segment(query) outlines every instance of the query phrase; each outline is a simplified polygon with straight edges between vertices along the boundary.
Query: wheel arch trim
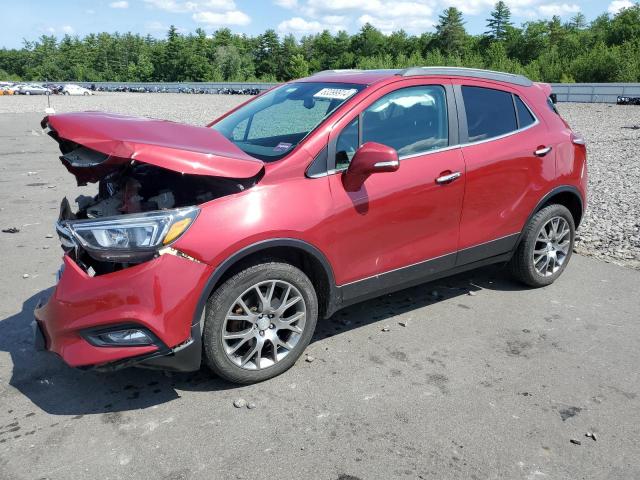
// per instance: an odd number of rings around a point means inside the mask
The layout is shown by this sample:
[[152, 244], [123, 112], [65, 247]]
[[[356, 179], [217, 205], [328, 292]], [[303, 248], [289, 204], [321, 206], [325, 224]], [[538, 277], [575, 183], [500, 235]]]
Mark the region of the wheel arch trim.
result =
[[332, 267], [326, 257], [318, 248], [303, 240], [292, 238], [274, 238], [257, 242], [244, 247], [229, 256], [214, 269], [201, 293], [193, 315], [192, 324], [194, 326], [200, 323], [204, 317], [203, 315], [207, 301], [213, 291], [225, 273], [240, 261], [250, 255], [276, 247], [287, 247], [301, 250], [312, 256], [320, 263], [327, 277], [329, 289], [328, 293], [326, 318], [333, 313], [338, 303], [338, 292]]
[[[562, 185], [554, 188], [542, 197], [538, 202], [527, 218], [521, 230], [521, 232], [514, 247], [514, 252], [522, 240], [525, 231], [526, 225], [530, 222], [533, 217], [550, 199], [559, 194], [566, 193], [572, 193], [578, 200], [580, 205], [581, 213], [580, 220], [582, 220], [584, 213], [584, 200], [578, 188], [572, 185]], [[578, 227], [579, 221], [576, 227]]]

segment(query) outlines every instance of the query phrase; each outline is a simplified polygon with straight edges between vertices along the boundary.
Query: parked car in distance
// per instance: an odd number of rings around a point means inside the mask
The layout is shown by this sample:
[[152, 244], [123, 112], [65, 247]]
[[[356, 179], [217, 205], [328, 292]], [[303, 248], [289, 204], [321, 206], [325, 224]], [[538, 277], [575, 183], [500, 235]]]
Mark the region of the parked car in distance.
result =
[[25, 95], [51, 95], [51, 90], [42, 86], [33, 84], [28, 84], [26, 85], [21, 85], [14, 93]]
[[186, 371], [199, 370], [202, 361], [221, 377], [240, 384], [262, 381], [284, 372], [294, 364], [311, 340], [316, 324], [345, 306], [434, 279], [493, 263], [507, 263], [516, 279], [532, 287], [544, 287], [559, 278], [571, 259], [575, 233], [586, 208], [587, 170], [585, 141], [564, 122], [550, 98], [550, 86], [513, 74], [462, 68], [431, 67], [374, 71], [329, 71], [279, 86], [243, 104], [204, 127], [96, 112], [59, 114], [43, 118], [42, 125], [60, 145], [63, 164], [80, 185], [98, 183], [96, 196], [79, 196], [73, 209], [65, 197], [56, 229], [66, 254], [54, 294], [36, 307], [34, 326], [37, 345], [58, 354], [72, 367], [112, 369], [133, 365]]
[[79, 95], [86, 96], [93, 95], [94, 92], [78, 85], [72, 84], [66, 84], [62, 89], [62, 94], [67, 95]]

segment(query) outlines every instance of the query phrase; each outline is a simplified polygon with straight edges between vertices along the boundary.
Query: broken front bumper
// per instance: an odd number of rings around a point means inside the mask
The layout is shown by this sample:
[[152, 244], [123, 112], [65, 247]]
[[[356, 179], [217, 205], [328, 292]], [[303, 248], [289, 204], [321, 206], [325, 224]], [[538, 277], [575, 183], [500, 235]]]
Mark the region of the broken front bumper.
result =
[[[66, 363], [73, 367], [94, 367], [106, 369], [135, 365], [186, 371], [197, 370], [200, 365], [201, 348], [199, 319], [194, 319], [196, 304], [211, 272], [211, 266], [175, 255], [165, 254], [147, 262], [112, 273], [91, 277], [65, 254], [62, 275], [51, 297], [36, 308], [34, 333], [37, 340], [41, 333], [45, 349], [61, 356]], [[154, 340], [152, 345], [120, 346], [98, 346], [87, 340], [87, 332], [104, 329], [117, 328], [122, 325], [135, 326], [150, 332]]]

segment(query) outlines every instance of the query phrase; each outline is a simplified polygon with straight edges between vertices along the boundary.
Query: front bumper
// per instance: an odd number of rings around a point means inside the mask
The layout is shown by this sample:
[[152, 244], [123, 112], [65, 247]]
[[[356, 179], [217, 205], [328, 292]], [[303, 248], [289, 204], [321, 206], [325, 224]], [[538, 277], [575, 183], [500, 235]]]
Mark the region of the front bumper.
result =
[[[34, 311], [35, 318], [34, 337], [46, 350], [56, 353], [71, 367], [113, 369], [134, 365], [184, 371], [196, 370], [200, 367], [201, 349], [200, 318], [194, 319], [194, 313], [201, 293], [212, 270], [207, 264], [170, 254], [165, 254], [147, 262], [112, 273], [90, 277], [69, 257], [65, 255], [63, 273], [51, 297]], [[135, 346], [97, 346], [90, 343], [81, 334], [89, 330], [115, 327], [126, 324], [139, 326], [151, 332], [155, 338], [153, 345]]]

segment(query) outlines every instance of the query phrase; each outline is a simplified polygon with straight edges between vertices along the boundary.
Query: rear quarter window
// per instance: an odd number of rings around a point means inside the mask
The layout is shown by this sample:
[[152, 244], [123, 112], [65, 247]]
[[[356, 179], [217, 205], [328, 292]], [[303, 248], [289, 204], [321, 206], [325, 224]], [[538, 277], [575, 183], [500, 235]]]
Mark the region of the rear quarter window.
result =
[[519, 96], [515, 95], [513, 96], [516, 107], [518, 118], [518, 125], [520, 129], [525, 128], [535, 123], [535, 118], [529, 109], [524, 103]]

